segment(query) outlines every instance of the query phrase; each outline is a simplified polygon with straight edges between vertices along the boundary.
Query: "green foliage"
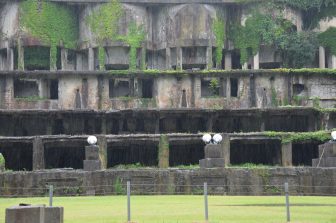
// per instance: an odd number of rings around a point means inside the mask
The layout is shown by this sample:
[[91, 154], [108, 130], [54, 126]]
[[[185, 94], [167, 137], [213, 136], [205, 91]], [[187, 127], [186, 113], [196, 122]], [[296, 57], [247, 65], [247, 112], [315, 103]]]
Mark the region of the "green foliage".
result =
[[241, 164], [234, 165], [230, 165], [230, 167], [239, 168], [255, 169], [268, 168], [270, 168], [270, 166], [262, 164], [248, 163], [243, 163]]
[[330, 132], [326, 131], [308, 132], [299, 133], [285, 132], [275, 132], [269, 131], [264, 133], [266, 134], [264, 135], [271, 137], [280, 137], [283, 144], [291, 142], [302, 142], [312, 140], [314, 141], [325, 142], [329, 140], [330, 140]]
[[121, 178], [120, 177], [116, 177], [113, 185], [114, 191], [115, 194], [120, 195], [124, 195], [126, 193], [126, 189], [123, 187], [123, 183]]
[[118, 21], [123, 12], [122, 6], [118, 0], [110, 0], [109, 2], [101, 5], [99, 9], [99, 10], [94, 11], [90, 16], [88, 16], [86, 21], [89, 26], [94, 33], [96, 34], [97, 40], [101, 43], [103, 42], [101, 41], [112, 39], [112, 40], [116, 39], [117, 35]]
[[127, 164], [121, 164], [113, 167], [113, 168], [118, 169], [133, 169], [144, 168], [144, 167], [141, 163], [137, 162], [139, 163]]
[[219, 94], [219, 80], [216, 78], [212, 78], [209, 84], [209, 89], [210, 89], [213, 96], [218, 96]]
[[314, 108], [318, 108], [319, 110], [320, 106], [320, 98], [319, 97], [315, 97], [311, 100], [313, 100], [313, 106]]
[[50, 2], [43, 0], [27, 0], [20, 3], [20, 21], [21, 29], [28, 31], [32, 36], [41, 40], [46, 44], [50, 44], [50, 61], [52, 64], [56, 64], [57, 50], [57, 45], [62, 41], [65, 48], [75, 48], [78, 35], [78, 26], [76, 17], [73, 11], [65, 6], [55, 3]]
[[0, 155], [0, 171], [1, 169], [4, 170], [5, 166], [5, 159], [3, 155], [2, 154], [1, 152]]
[[331, 53], [334, 55], [336, 55], [336, 40], [335, 42], [336, 36], [336, 29], [335, 27], [331, 27], [324, 32], [318, 35], [318, 39], [321, 45], [325, 47], [330, 49]]
[[145, 38], [145, 34], [143, 26], [136, 26], [138, 25], [134, 22], [131, 22], [128, 27], [128, 34], [125, 36], [119, 36], [118, 39], [126, 43], [130, 46], [130, 50], [129, 55], [130, 56], [129, 61], [130, 66], [129, 64], [131, 70], [135, 70], [136, 68], [136, 64], [137, 48], [139, 48], [144, 40]]
[[272, 87], [271, 90], [272, 95], [271, 96], [271, 100], [272, 106], [277, 107], [279, 104], [277, 98], [277, 93], [274, 87]]
[[220, 17], [219, 17], [214, 20], [214, 21], [212, 29], [216, 38], [216, 45], [217, 47], [216, 52], [216, 56], [215, 58], [216, 64], [221, 64], [222, 58], [223, 57], [222, 50], [224, 48], [225, 36], [225, 24], [224, 20]]
[[169, 166], [169, 139], [167, 135], [161, 135], [160, 138], [158, 151], [158, 166], [161, 168], [168, 168]]
[[286, 67], [295, 68], [299, 68], [304, 67], [313, 63], [315, 59], [316, 52], [318, 48], [318, 43], [316, 34], [312, 32], [294, 32], [283, 36], [283, 40], [281, 48], [283, 52], [284, 64]]

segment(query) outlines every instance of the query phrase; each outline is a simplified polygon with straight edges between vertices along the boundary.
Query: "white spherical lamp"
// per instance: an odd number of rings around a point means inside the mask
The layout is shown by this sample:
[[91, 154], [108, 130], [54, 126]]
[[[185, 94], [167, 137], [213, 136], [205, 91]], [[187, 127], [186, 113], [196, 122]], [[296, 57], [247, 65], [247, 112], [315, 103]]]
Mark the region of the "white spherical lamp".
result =
[[97, 141], [97, 137], [93, 136], [89, 136], [87, 139], [87, 142], [91, 145], [96, 145]]
[[204, 143], [209, 144], [210, 143], [212, 138], [210, 134], [207, 134], [203, 135], [202, 139]]
[[336, 141], [336, 131], [332, 131], [331, 136], [333, 141]]
[[213, 136], [213, 140], [215, 144], [218, 144], [222, 142], [222, 136], [220, 134], [216, 134]]

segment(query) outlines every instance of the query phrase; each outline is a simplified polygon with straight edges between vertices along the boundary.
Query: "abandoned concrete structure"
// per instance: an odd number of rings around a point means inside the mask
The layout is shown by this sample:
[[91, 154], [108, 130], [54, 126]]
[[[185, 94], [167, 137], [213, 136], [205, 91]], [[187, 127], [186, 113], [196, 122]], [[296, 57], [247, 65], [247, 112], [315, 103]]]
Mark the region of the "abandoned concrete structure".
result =
[[[42, 188], [47, 184], [78, 187], [83, 194], [92, 194], [81, 187], [114, 184], [116, 177], [142, 183], [157, 184], [173, 184], [176, 192], [190, 193], [191, 189], [182, 185], [199, 185], [203, 180], [229, 186], [216, 191], [233, 194], [240, 191], [234, 184], [259, 184], [258, 188], [241, 189], [251, 194], [263, 194], [266, 183], [262, 175], [251, 170], [220, 168], [209, 174], [208, 170], [179, 170], [161, 168], [196, 164], [205, 157], [204, 144], [201, 140], [202, 132], [217, 132], [225, 135], [225, 166], [253, 163], [279, 167], [267, 170], [267, 175], [274, 184], [281, 184], [287, 179], [298, 186], [297, 194], [319, 192], [335, 194], [336, 187], [315, 188], [323, 179], [328, 178], [327, 186], [336, 184], [336, 168], [312, 168], [320, 154], [318, 146], [329, 140], [329, 133], [336, 126], [336, 56], [332, 47], [322, 41], [318, 43], [311, 62], [305, 65], [306, 69], [290, 69], [286, 65], [286, 55], [272, 44], [260, 43], [255, 52], [244, 48], [230, 36], [232, 23], [248, 28], [253, 17], [253, 4], [243, 4], [235, 0], [199, 0], [195, 1], [131, 0], [110, 1], [104, 0], [89, 0], [11, 1], [0, 2], [0, 151], [6, 159], [6, 169], [31, 172], [0, 172], [0, 195], [40, 194], [35, 190], [11, 190], [22, 186]], [[302, 9], [287, 4], [271, 12], [282, 21], [289, 21], [285, 29], [299, 33], [305, 30], [305, 15]], [[70, 28], [66, 34], [52, 26], [61, 36], [45, 36], [44, 25], [31, 19], [43, 15], [43, 10], [53, 13], [54, 7], [61, 16], [55, 21], [46, 16], [43, 21], [59, 23]], [[108, 16], [104, 10], [110, 5], [112, 11], [118, 6], [123, 13], [117, 17], [108, 17], [109, 21], [115, 21], [115, 25], [108, 33], [99, 33], [89, 18], [99, 18], [99, 13]], [[318, 18], [314, 32], [323, 33], [336, 29], [336, 14]], [[92, 159], [87, 157], [85, 149], [87, 135], [97, 135], [99, 148]], [[109, 170], [116, 166], [137, 163], [154, 169], [142, 170]], [[169, 189], [154, 186], [144, 191], [165, 191]], [[258, 12], [265, 15], [266, 6], [259, 5]], [[159, 156], [162, 145], [168, 148], [164, 156]], [[93, 194], [102, 193], [97, 186]], [[115, 37], [105, 37], [114, 31]], [[96, 166], [82, 164], [84, 160]], [[107, 170], [87, 172], [101, 168]], [[244, 60], [244, 50], [249, 52]]]

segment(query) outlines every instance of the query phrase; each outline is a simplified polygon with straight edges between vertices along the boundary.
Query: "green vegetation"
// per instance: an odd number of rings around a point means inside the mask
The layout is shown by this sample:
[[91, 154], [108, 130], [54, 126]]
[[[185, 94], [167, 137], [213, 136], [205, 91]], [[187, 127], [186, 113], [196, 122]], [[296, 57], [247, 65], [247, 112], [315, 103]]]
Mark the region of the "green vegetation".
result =
[[[97, 10], [87, 17], [87, 22], [93, 33], [95, 33], [97, 40], [100, 45], [99, 52], [99, 58], [100, 68], [103, 69], [104, 68], [105, 54], [103, 46], [104, 41], [109, 40], [122, 41], [130, 46], [129, 59], [130, 69], [132, 70], [136, 69], [137, 50], [141, 45], [145, 38], [145, 34], [143, 26], [139, 26], [133, 21], [128, 24], [128, 31], [127, 35], [118, 35], [118, 22], [120, 18], [124, 13], [122, 6], [118, 0], [110, 0], [108, 3], [104, 4]], [[144, 69], [145, 66], [144, 61], [144, 57], [142, 56], [141, 68]]]
[[[335, 27], [331, 27], [324, 32], [318, 35], [319, 43], [320, 41], [321, 45], [325, 47], [330, 49], [331, 53], [334, 55], [336, 55], [336, 40], [335, 42], [336, 36], [336, 29]], [[335, 15], [336, 17], [336, 13], [335, 11]]]
[[270, 137], [280, 137], [283, 144], [291, 142], [301, 142], [311, 140], [322, 142], [326, 142], [326, 141], [330, 140], [330, 131], [326, 131], [308, 132], [297, 133], [291, 132], [278, 132], [268, 131], [264, 134]]
[[209, 84], [209, 88], [212, 94], [212, 96], [219, 96], [219, 80], [216, 78], [212, 78]]
[[1, 152], [0, 154], [0, 171], [3, 171], [5, 168], [5, 159], [3, 155], [2, 154]]
[[74, 12], [69, 8], [63, 5], [42, 0], [28, 0], [20, 2], [20, 21], [21, 29], [29, 32], [32, 36], [41, 40], [46, 44], [50, 44], [50, 64], [56, 64], [57, 51], [57, 47], [61, 41], [65, 48], [75, 48], [78, 37], [78, 24]]
[[244, 164], [239, 164], [231, 165], [228, 167], [239, 168], [255, 169], [260, 169], [269, 168], [272, 166], [260, 164], [250, 163], [242, 163]]
[[50, 67], [50, 52], [49, 48], [43, 47], [25, 47], [24, 53], [25, 63], [24, 61], [25, 68], [30, 70], [43, 69], [49, 69]]
[[118, 177], [116, 177], [116, 178], [113, 185], [114, 193], [118, 195], [124, 195], [126, 194], [126, 190], [123, 185], [122, 179], [121, 179]]
[[[236, 196], [209, 196], [209, 218], [211, 222], [218, 223], [226, 222], [237, 223], [247, 222], [252, 223], [284, 223], [286, 220], [285, 198], [281, 196], [252, 196], [248, 197]], [[136, 222], [155, 223], [161, 222], [172, 223], [180, 222], [178, 223], [202, 222], [204, 219], [204, 199], [202, 195], [198, 196], [131, 196], [132, 214], [132, 221]], [[65, 207], [65, 223], [81, 223], [85, 222], [96, 223], [101, 223], [105, 222], [114, 223], [127, 222], [126, 196], [108, 196], [102, 197], [92, 196], [90, 197], [54, 197], [54, 205]], [[336, 197], [326, 197], [290, 196], [291, 208], [291, 220], [296, 223], [310, 223], [308, 222], [320, 223], [335, 222], [335, 209]], [[5, 222], [5, 208], [13, 206], [20, 203], [39, 204], [48, 204], [48, 197], [43, 198], [0, 198], [0, 222]]]
[[139, 163], [127, 164], [122, 164], [114, 166], [113, 169], [131, 169], [144, 168], [145, 166], [138, 162]]
[[[214, 20], [212, 29], [216, 38], [216, 47], [217, 45], [216, 51], [216, 55], [215, 59], [217, 67], [220, 67], [217, 65], [221, 64], [222, 58], [223, 56], [222, 51], [224, 47], [225, 37], [226, 37], [225, 32], [225, 23], [222, 15], [220, 15]], [[208, 66], [211, 67], [213, 66]]]
[[161, 135], [160, 138], [158, 151], [158, 164], [159, 168], [168, 168], [169, 166], [169, 139], [167, 135]]

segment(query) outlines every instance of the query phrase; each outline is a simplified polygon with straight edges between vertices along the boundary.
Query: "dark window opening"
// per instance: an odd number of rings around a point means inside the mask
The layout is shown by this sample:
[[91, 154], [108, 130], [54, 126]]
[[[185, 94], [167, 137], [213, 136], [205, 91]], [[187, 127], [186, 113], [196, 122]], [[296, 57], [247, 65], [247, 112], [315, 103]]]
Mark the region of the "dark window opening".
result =
[[151, 79], [143, 79], [142, 82], [142, 97], [145, 98], [152, 98], [153, 96], [153, 80]]
[[260, 131], [261, 122], [261, 118], [260, 117], [252, 116], [218, 116], [213, 122], [213, 130], [217, 132], [224, 132], [228, 133], [239, 132], [256, 132]]
[[145, 166], [158, 166], [158, 142], [146, 141], [144, 142], [133, 142], [111, 143], [108, 144], [107, 153], [107, 160], [108, 158], [107, 164], [108, 168], [118, 165], [138, 164]]
[[119, 120], [114, 118], [110, 119], [108, 119], [108, 123], [107, 125], [109, 129], [108, 128], [108, 133], [111, 134], [118, 134], [119, 132]]
[[160, 132], [163, 133], [177, 132], [177, 122], [175, 118], [162, 118], [164, 119], [160, 119], [159, 128]]
[[36, 80], [30, 79], [17, 79], [15, 80], [14, 81], [14, 98], [23, 98], [38, 97], [39, 95], [38, 85]]
[[211, 78], [213, 79], [201, 79], [201, 97], [217, 97], [219, 96], [220, 86], [221, 83], [220, 83], [219, 79], [215, 78]]
[[238, 79], [234, 78], [230, 78], [231, 93], [231, 97], [238, 97]]
[[240, 54], [239, 50], [236, 50], [232, 51], [232, 69], [241, 69], [242, 66], [240, 62]]
[[294, 95], [298, 95], [302, 93], [304, 91], [305, 87], [303, 84], [293, 84], [293, 91]]
[[109, 96], [110, 98], [123, 97], [130, 97], [130, 85], [129, 80], [111, 79], [109, 81]]
[[186, 142], [185, 141], [178, 143], [170, 144], [169, 153], [169, 166], [190, 165], [194, 165], [199, 163], [199, 160], [204, 158], [204, 144], [202, 141], [192, 142]]
[[34, 46], [32, 47], [25, 47], [24, 50], [24, 64], [25, 70], [50, 70], [50, 47]]
[[146, 121], [142, 118], [137, 118], [136, 121], [136, 132], [144, 132], [145, 126], [144, 122]]
[[[275, 131], [296, 132], [305, 132], [309, 131], [310, 128], [309, 123], [309, 119], [313, 119], [314, 118], [309, 118], [309, 116], [301, 115], [275, 115], [268, 117], [264, 117], [265, 123], [265, 131]], [[311, 122], [316, 123], [316, 120], [311, 120]]]
[[238, 141], [231, 141], [230, 148], [230, 162], [232, 165], [236, 165], [249, 163], [267, 165], [277, 165], [281, 164], [281, 143], [279, 140], [275, 140], [261, 141], [259, 143], [253, 142], [249, 143], [246, 139], [244, 142], [236, 140]]
[[206, 47], [183, 47], [182, 50], [182, 58], [181, 58], [183, 62], [182, 65], [182, 69], [186, 70], [191, 69], [200, 69], [202, 70], [206, 68], [206, 63], [204, 59], [205, 57], [206, 59]]
[[265, 63], [260, 63], [259, 68], [262, 69], [276, 69], [281, 68], [281, 63], [277, 62], [269, 62]]
[[52, 134], [55, 135], [64, 134], [64, 130], [63, 121], [62, 119], [57, 119], [53, 122], [52, 129]]
[[60, 168], [64, 168], [83, 169], [83, 162], [85, 159], [85, 143], [79, 143], [67, 142], [69, 143], [63, 145], [59, 145], [45, 144], [44, 154], [45, 162], [45, 168], [47, 169]]
[[33, 147], [32, 143], [7, 143], [5, 144], [1, 144], [0, 147], [0, 153], [2, 153], [5, 159], [5, 168], [9, 170], [17, 171], [28, 170], [26, 171], [30, 171], [32, 170], [32, 166], [33, 160], [32, 161], [33, 153]]
[[310, 143], [294, 144], [292, 144], [292, 161], [294, 166], [311, 166], [312, 164], [312, 159], [318, 158], [319, 154], [318, 153], [318, 145], [320, 144], [311, 142]]
[[50, 80], [50, 90], [49, 88], [50, 99], [55, 100], [59, 99], [58, 98], [58, 80]]
[[6, 70], [7, 68], [7, 49], [1, 49], [0, 52], [0, 70]]

